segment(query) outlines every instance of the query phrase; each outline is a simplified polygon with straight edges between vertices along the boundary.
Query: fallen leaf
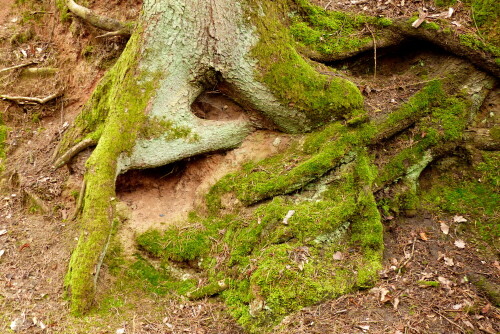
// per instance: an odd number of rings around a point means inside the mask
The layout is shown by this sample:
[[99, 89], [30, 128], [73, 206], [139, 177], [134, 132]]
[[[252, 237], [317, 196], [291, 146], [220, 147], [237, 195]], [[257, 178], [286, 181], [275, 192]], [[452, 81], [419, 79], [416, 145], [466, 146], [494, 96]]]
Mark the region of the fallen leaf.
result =
[[455, 215], [453, 219], [453, 222], [458, 223], [467, 222], [467, 219], [466, 219], [462, 216]]
[[462, 320], [465, 325], [472, 329], [474, 329], [474, 327], [470, 321], [466, 320]]
[[461, 304], [456, 304], [452, 306], [453, 311], [454, 310], [458, 310], [462, 308], [464, 306]]
[[397, 297], [394, 298], [393, 306], [394, 310], [397, 310], [398, 306], [400, 302], [399, 298]]
[[339, 251], [338, 251], [334, 253], [333, 258], [335, 260], [339, 261], [343, 259], [344, 258], [343, 254]]
[[0, 230], [0, 236], [1, 236], [7, 233], [7, 230], [3, 229], [4, 230]]
[[390, 291], [387, 289], [383, 287], [381, 287], [380, 290], [380, 300], [383, 304], [384, 303], [390, 300], [390, 297], [387, 297], [387, 295]]
[[124, 334], [125, 332], [125, 328], [120, 328], [116, 330], [116, 334]]
[[442, 232], [443, 233], [447, 235], [449, 232], [449, 227], [446, 223], [442, 222], [440, 224], [440, 228]]
[[494, 261], [493, 264], [494, 267], [499, 271], [500, 271], [500, 263], [498, 261]]
[[19, 251], [21, 251], [25, 248], [30, 248], [30, 244], [28, 243], [23, 244], [21, 247], [20, 245]]
[[1, 249], [3, 250], [0, 250], [0, 258], [4, 255], [5, 251], [6, 250]]
[[357, 328], [364, 330], [362, 331], [367, 331], [371, 328], [370, 327], [369, 325], [358, 325], [355, 327], [359, 327]]
[[491, 304], [490, 303], [486, 304], [482, 309], [481, 312], [482, 314], [486, 314], [490, 311], [491, 307]]
[[452, 282], [446, 278], [441, 276], [440, 277], [439, 275], [438, 280], [442, 287], [447, 288], [445, 289], [449, 289], [451, 288], [451, 284]]
[[446, 265], [452, 267], [450, 266], [454, 266], [454, 262], [453, 259], [445, 256], [444, 259]]
[[459, 248], [463, 248], [461, 249], [465, 248], [465, 242], [463, 240], [459, 239], [457, 239], [454, 243], [455, 246]]
[[428, 238], [425, 232], [421, 232], [419, 233], [421, 240], [426, 241], [428, 240]]

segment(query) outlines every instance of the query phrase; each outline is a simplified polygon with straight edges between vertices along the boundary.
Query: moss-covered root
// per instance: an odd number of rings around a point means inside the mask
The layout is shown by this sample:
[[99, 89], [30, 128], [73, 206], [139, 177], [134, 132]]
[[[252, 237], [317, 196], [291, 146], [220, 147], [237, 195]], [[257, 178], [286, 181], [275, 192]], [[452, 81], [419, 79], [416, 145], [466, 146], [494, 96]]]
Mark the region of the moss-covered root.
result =
[[[137, 138], [138, 129], [145, 118], [144, 114], [147, 104], [151, 97], [154, 85], [154, 79], [140, 72], [137, 68], [141, 35], [137, 32], [131, 38], [120, 59], [110, 71], [104, 81], [106, 88], [105, 93], [106, 98], [102, 98], [104, 87], [96, 91], [88, 107], [86, 115], [95, 115], [106, 109], [105, 121], [101, 126], [99, 140], [96, 148], [87, 162], [87, 171], [85, 175], [86, 188], [81, 219], [81, 233], [76, 247], [72, 254], [67, 275], [65, 279], [65, 286], [70, 296], [72, 313], [79, 314], [88, 311], [92, 304], [101, 262], [105, 253], [112, 227], [113, 218], [116, 176], [119, 170], [117, 166], [120, 154], [131, 150]], [[127, 117], [123, 117], [124, 112], [128, 113]], [[107, 86], [110, 82], [115, 84]], [[79, 127], [78, 123], [75, 128]]]
[[194, 300], [196, 300], [201, 299], [205, 297], [209, 297], [220, 293], [225, 290], [229, 289], [229, 283], [227, 279], [225, 280], [221, 280], [214, 282], [208, 284], [193, 291], [187, 293], [186, 295], [189, 299]]
[[[307, 61], [299, 55], [295, 48], [295, 43], [283, 14], [291, 10], [288, 6], [287, 1], [259, 1], [262, 8], [257, 11], [248, 13], [256, 28], [259, 40], [249, 55], [258, 62], [259, 73], [256, 79], [266, 85], [279, 102], [290, 110], [285, 115], [279, 110], [270, 110], [264, 106], [258, 107], [282, 129], [288, 132], [303, 132], [315, 128], [335, 119], [349, 118], [363, 112], [363, 99], [359, 90], [353, 83], [337, 76], [330, 76], [320, 73], [312, 62]], [[253, 87], [243, 87], [240, 83], [239, 87], [245, 92]], [[256, 101], [250, 97], [249, 101]], [[264, 12], [266, 17], [261, 17]]]
[[467, 276], [470, 281], [482, 292], [486, 295], [486, 296], [496, 307], [500, 307], [500, 286], [490, 281], [482, 275], [473, 273], [468, 273]]

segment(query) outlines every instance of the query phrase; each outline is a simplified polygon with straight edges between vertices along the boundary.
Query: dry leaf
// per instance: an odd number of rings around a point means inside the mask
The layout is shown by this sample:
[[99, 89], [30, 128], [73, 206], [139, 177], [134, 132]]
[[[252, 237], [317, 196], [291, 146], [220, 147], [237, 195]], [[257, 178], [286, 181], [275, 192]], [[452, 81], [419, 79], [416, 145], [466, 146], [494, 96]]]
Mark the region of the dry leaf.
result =
[[441, 285], [442, 286], [447, 289], [449, 289], [451, 288], [451, 284], [452, 282], [446, 278], [441, 276], [440, 277], [439, 275], [438, 280]]
[[395, 297], [394, 299], [393, 306], [394, 310], [397, 310], [398, 306], [400, 301], [398, 297]]
[[445, 256], [444, 259], [446, 265], [449, 266], [454, 266], [454, 262], [453, 259]]
[[466, 219], [462, 216], [455, 215], [453, 219], [453, 223], [454, 222], [458, 223], [467, 222], [467, 219]]
[[500, 271], [500, 263], [498, 261], [494, 261], [493, 264], [494, 267], [499, 271]]
[[116, 330], [116, 334], [124, 334], [125, 332], [125, 328], [120, 328]]
[[465, 242], [463, 240], [459, 239], [457, 239], [454, 243], [455, 246], [459, 248], [463, 248], [461, 249], [465, 248]]
[[339, 261], [343, 259], [344, 258], [343, 254], [339, 251], [338, 251], [334, 253], [333, 258], [335, 260]]
[[443, 233], [447, 235], [448, 235], [449, 231], [449, 227], [446, 223], [442, 222], [440, 224], [440, 228]]
[[474, 329], [474, 327], [470, 321], [466, 320], [462, 320], [465, 325], [472, 329]]
[[486, 314], [490, 311], [491, 307], [491, 304], [490, 303], [486, 304], [482, 309], [481, 312], [482, 314]]
[[6, 250], [1, 249], [3, 250], [0, 250], [0, 258], [4, 255], [5, 251]]
[[421, 232], [419, 233], [421, 240], [426, 241], [428, 240], [428, 238], [425, 232]]
[[380, 289], [380, 301], [383, 303], [388, 302], [386, 301], [390, 300], [390, 297], [387, 297], [387, 295], [390, 291], [387, 289], [383, 287], [381, 288]]
[[7, 233], [7, 230], [3, 229], [4, 230], [0, 230], [0, 236], [1, 236]]

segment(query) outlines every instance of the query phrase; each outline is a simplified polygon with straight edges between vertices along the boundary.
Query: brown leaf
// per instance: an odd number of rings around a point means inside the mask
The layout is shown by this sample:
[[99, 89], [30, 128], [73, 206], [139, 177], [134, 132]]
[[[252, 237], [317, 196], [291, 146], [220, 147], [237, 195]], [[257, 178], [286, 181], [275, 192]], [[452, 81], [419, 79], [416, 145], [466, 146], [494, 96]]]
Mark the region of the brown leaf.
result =
[[425, 232], [420, 232], [419, 235], [421, 239], [421, 240], [426, 241], [428, 240], [428, 238]]
[[486, 314], [490, 311], [491, 307], [491, 304], [490, 303], [486, 304], [482, 309], [481, 312], [482, 314]]
[[459, 239], [457, 239], [454, 243], [455, 246], [462, 249], [465, 248], [465, 242], [463, 240]]
[[443, 233], [447, 235], [449, 232], [449, 227], [446, 223], [442, 222], [440, 222], [440, 228]]
[[343, 259], [344, 258], [343, 254], [339, 251], [335, 252], [333, 255], [333, 259], [339, 261]]

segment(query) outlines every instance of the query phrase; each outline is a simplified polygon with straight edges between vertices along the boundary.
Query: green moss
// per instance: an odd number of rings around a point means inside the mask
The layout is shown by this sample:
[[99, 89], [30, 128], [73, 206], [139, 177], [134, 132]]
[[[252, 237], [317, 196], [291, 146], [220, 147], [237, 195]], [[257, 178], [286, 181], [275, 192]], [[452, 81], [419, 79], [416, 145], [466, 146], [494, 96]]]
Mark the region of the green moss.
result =
[[425, 207], [430, 210], [436, 210], [443, 211], [455, 214], [462, 214], [467, 213], [471, 218], [471, 224], [473, 224], [473, 230], [477, 232], [480, 238], [488, 242], [497, 243], [500, 237], [500, 218], [498, 210], [500, 206], [500, 152], [483, 152], [483, 161], [475, 166], [472, 170], [462, 166], [460, 169], [467, 172], [463, 178], [457, 180], [452, 169], [448, 171], [443, 171], [430, 189], [426, 190], [422, 195]]
[[[210, 281], [205, 287], [210, 290], [222, 279], [230, 284], [221, 294], [228, 305], [231, 314], [250, 332], [263, 332], [291, 312], [339, 295], [360, 287], [370, 287], [376, 279], [378, 271], [381, 267], [381, 253], [383, 249], [382, 226], [371, 188], [377, 172], [365, 152], [356, 152], [334, 172], [314, 191], [316, 197], [311, 199], [305, 195], [291, 196], [275, 196], [270, 202], [262, 203], [251, 212], [242, 211], [231, 215], [221, 215], [220, 211], [214, 209], [212, 216], [203, 219], [193, 214], [191, 218], [198, 223], [187, 228], [171, 228], [164, 232], [150, 231], [138, 237], [137, 241], [141, 248], [162, 261], [172, 261], [194, 263], [204, 270]], [[324, 157], [322, 150], [330, 149], [337, 143], [331, 138], [356, 138], [354, 129], [338, 124], [334, 124], [307, 137], [295, 158], [299, 159], [301, 153], [307, 155], [302, 161], [307, 161], [316, 155]], [[222, 196], [232, 182], [246, 183], [251, 174], [260, 173], [256, 168], [263, 169], [284, 156], [280, 155], [264, 162], [243, 167], [246, 177], [239, 176], [231, 181], [222, 180], [214, 187]], [[353, 252], [342, 261], [333, 261], [333, 254], [339, 251], [347, 254], [350, 248]], [[357, 129], [362, 134], [366, 128]]]
[[441, 7], [448, 7], [453, 5], [458, 1], [456, 0], [435, 0], [434, 2], [436, 6]]
[[435, 22], [431, 22], [427, 23], [425, 21], [422, 25], [423, 28], [426, 29], [433, 30], [437, 31], [440, 30], [440, 26], [436, 23]]
[[[341, 12], [323, 10], [322, 8], [312, 5], [307, 1], [303, 0], [295, 1], [299, 7], [299, 15], [292, 16], [290, 31], [296, 41], [321, 53], [326, 54], [332, 54], [346, 52], [360, 47], [371, 41], [371, 37], [367, 36], [360, 38], [359, 33], [368, 21], [367, 17], [363, 16], [348, 14]], [[390, 24], [390, 20], [382, 20], [381, 24]]]
[[[267, 14], [267, 19], [262, 19], [259, 13], [249, 13], [255, 24], [260, 39], [252, 51], [252, 55], [258, 60], [259, 68], [257, 79], [264, 83], [283, 103], [294, 107], [304, 114], [311, 123], [300, 125], [304, 128], [316, 127], [336, 118], [348, 118], [354, 113], [358, 113], [362, 108], [363, 99], [358, 89], [353, 83], [338, 77], [325, 75], [320, 73], [296, 52], [292, 36], [287, 28], [287, 22], [283, 22], [281, 13], [290, 11], [285, 3], [264, 1], [261, 5], [263, 12]], [[285, 126], [287, 131], [297, 132], [296, 126]], [[301, 27], [305, 29], [303, 24], [291, 30], [298, 32]]]
[[486, 52], [490, 54], [494, 57], [500, 57], [500, 47], [482, 40], [476, 35], [470, 34], [461, 34], [459, 37], [460, 41], [462, 44], [475, 50], [481, 50]]
[[96, 263], [100, 262], [101, 252], [107, 247], [112, 227], [111, 220], [113, 216], [115, 192], [114, 184], [117, 170], [117, 158], [120, 154], [128, 152], [135, 142], [139, 126], [146, 118], [144, 111], [153, 93], [158, 77], [149, 73], [140, 73], [137, 66], [141, 36], [139, 30], [130, 39], [121, 57], [115, 65], [106, 75], [77, 121], [76, 128], [83, 123], [89, 126], [94, 126], [94, 135], [99, 121], [106, 120], [100, 126], [99, 143], [91, 156], [87, 161], [87, 170], [85, 181], [87, 185], [84, 200], [83, 215], [81, 219], [82, 232], [71, 258], [65, 282], [71, 297], [71, 304], [72, 312], [76, 314], [84, 312], [89, 308], [94, 292], [94, 286], [92, 273], [95, 269]]
[[440, 285], [441, 284], [437, 281], [425, 281], [419, 280], [421, 281], [417, 281], [417, 283], [424, 286], [433, 287], [439, 287]]
[[479, 27], [489, 26], [493, 26], [497, 25], [500, 17], [500, 8], [497, 1], [493, 0], [471, 0], [472, 15], [473, 19]]

